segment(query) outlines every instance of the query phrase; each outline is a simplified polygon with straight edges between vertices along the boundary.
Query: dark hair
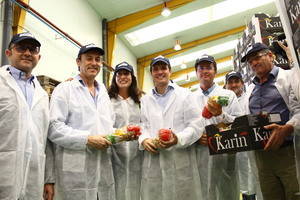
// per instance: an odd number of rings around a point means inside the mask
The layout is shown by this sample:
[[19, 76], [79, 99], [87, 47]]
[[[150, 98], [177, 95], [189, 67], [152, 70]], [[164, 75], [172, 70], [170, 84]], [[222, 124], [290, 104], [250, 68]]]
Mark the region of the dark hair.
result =
[[[140, 104], [140, 99], [143, 94], [145, 94], [145, 92], [144, 92], [138, 88], [137, 83], [136, 77], [135, 77], [133, 73], [130, 72], [132, 78], [132, 82], [129, 88], [129, 95], [133, 100], [136, 103]], [[108, 94], [110, 98], [114, 98], [117, 99], [119, 91], [119, 89], [116, 82], [116, 77], [117, 73], [114, 73], [111, 84], [108, 90]]]

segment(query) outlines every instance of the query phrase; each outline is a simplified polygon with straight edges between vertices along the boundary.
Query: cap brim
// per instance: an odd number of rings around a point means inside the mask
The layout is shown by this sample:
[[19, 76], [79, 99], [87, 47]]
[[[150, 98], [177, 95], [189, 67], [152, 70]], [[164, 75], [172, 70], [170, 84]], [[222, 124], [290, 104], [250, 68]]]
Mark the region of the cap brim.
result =
[[101, 54], [99, 55], [104, 55], [104, 50], [102, 48], [96, 47], [90, 47], [92, 48], [88, 48], [84, 51], [80, 53], [80, 55], [86, 53], [90, 51], [94, 51], [93, 50], [98, 52]]
[[36, 45], [36, 46], [40, 47], [41, 45], [39, 41], [37, 39], [33, 38], [19, 38], [19, 39], [14, 41], [13, 44], [16, 44], [22, 41], [30, 41]]
[[226, 79], [226, 83], [230, 78], [235, 77], [241, 79], [243, 79], [237, 75], [233, 74], [235, 75], [229, 75]]
[[160, 59], [158, 60], [157, 60], [152, 63], [151, 62], [151, 66], [152, 66], [159, 62], [166, 63], [164, 64], [168, 65], [170, 64], [166, 61], [161, 59], [160, 61]]
[[121, 70], [125, 70], [131, 72], [133, 72], [133, 70], [129, 69], [130, 68], [123, 66], [125, 67], [120, 67], [116, 70], [114, 71], [116, 72]]

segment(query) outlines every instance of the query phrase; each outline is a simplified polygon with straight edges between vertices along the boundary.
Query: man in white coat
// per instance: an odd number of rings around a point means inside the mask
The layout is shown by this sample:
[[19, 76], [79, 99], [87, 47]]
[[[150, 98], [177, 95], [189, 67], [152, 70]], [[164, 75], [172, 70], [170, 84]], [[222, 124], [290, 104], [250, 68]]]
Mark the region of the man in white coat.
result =
[[111, 104], [105, 86], [94, 79], [99, 72], [104, 50], [92, 44], [81, 47], [76, 60], [80, 73], [73, 80], [64, 82], [57, 86], [52, 95], [50, 105], [50, 119], [49, 138], [56, 145], [55, 152], [55, 161], [56, 183], [58, 196], [65, 200], [114, 200], [115, 196], [114, 181], [111, 162], [111, 152], [109, 146], [112, 144], [104, 137], [113, 132], [113, 113]]
[[293, 135], [296, 129], [299, 129], [300, 105], [291, 86], [293, 80], [290, 79], [291, 75], [291, 71], [282, 69], [274, 65], [274, 56], [267, 46], [261, 43], [255, 43], [249, 47], [245, 55], [240, 61], [247, 62], [255, 74], [252, 84], [248, 87], [249, 105], [250, 114], [256, 114], [261, 112], [276, 113], [280, 113], [281, 118], [281, 122], [277, 124], [272, 124], [264, 127], [272, 131], [272, 133], [264, 149], [260, 151], [255, 151], [255, 155], [261, 189], [264, 200], [289, 200], [300, 199], [294, 196], [299, 190], [296, 173], [295, 158], [295, 152], [293, 146]]
[[43, 197], [44, 179], [45, 159], [45, 151], [49, 121], [49, 101], [47, 93], [41, 87], [35, 76], [32, 75], [32, 71], [38, 63], [41, 56], [39, 55], [41, 43], [28, 32], [14, 35], [5, 53], [9, 60], [10, 64], [0, 68], [0, 138], [0, 200], [21, 200], [25, 199], [36, 200], [41, 200]]
[[[196, 162], [195, 147], [194, 143], [199, 139], [203, 131], [203, 122], [196, 120], [200, 119], [200, 113], [195, 106], [189, 90], [178, 86], [170, 81], [171, 69], [170, 63], [168, 59], [162, 56], [158, 56], [152, 60], [150, 67], [150, 71], [155, 86], [149, 94], [144, 96], [141, 101], [141, 117], [143, 129], [142, 134], [139, 138], [140, 148], [145, 150], [142, 168], [141, 200], [194, 200], [196, 199], [201, 200], [202, 196], [200, 188], [200, 180]], [[172, 133], [171, 139], [166, 142], [161, 141], [157, 142], [159, 129], [170, 129]]]
[[[236, 156], [237, 158], [240, 190], [242, 194], [244, 200], [262, 200], [262, 196], [258, 179], [258, 174], [253, 151], [248, 152], [238, 152]], [[233, 91], [236, 94], [244, 115], [248, 114], [248, 99], [245, 90], [244, 82], [242, 76], [239, 72], [232, 71], [232, 72], [227, 73], [225, 79], [225, 83], [226, 89]]]
[[[210, 156], [208, 151], [206, 134], [203, 134], [199, 141], [196, 149], [198, 166], [202, 188], [203, 196], [205, 200], [239, 200], [238, 174], [237, 172], [236, 158], [235, 154], [225, 154]], [[217, 73], [217, 65], [214, 57], [205, 54], [196, 60], [195, 64], [195, 68], [200, 85], [197, 91], [193, 93], [198, 109], [202, 111], [209, 98], [213, 96], [225, 96], [229, 97], [229, 104], [223, 108], [220, 116], [210, 118], [205, 120], [205, 126], [212, 124], [217, 124], [221, 122], [228, 123], [233, 122], [234, 118], [243, 114], [236, 96], [234, 92], [222, 88], [215, 83], [214, 84], [214, 79]]]

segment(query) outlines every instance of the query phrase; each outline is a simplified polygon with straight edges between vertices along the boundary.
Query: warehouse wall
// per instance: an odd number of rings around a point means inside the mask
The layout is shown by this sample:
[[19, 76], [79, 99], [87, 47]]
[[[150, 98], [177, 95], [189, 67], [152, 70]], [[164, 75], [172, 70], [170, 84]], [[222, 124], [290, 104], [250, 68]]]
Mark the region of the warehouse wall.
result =
[[116, 40], [115, 50], [114, 53], [113, 57], [112, 66], [113, 68], [118, 64], [124, 61], [128, 62], [128, 63], [134, 67], [135, 75], [137, 71], [136, 69], [137, 65], [137, 59], [134, 55], [126, 46], [123, 42], [122, 40], [117, 37]]
[[[91, 43], [95, 43], [97, 45], [102, 46], [102, 26], [101, 22], [102, 20], [89, 4], [84, 0], [66, 0], [62, 1], [58, 0], [45, 1], [35, 0], [30, 0], [30, 6], [36, 10], [48, 19], [83, 45]], [[76, 59], [79, 49], [79, 48], [59, 35], [54, 31], [27, 12], [24, 28], [34, 34], [35, 36], [42, 44], [41, 51], [42, 56], [39, 64], [34, 71], [34, 75], [46, 75], [61, 81], [78, 74], [75, 58]], [[100, 75], [96, 78], [100, 81], [102, 76]]]

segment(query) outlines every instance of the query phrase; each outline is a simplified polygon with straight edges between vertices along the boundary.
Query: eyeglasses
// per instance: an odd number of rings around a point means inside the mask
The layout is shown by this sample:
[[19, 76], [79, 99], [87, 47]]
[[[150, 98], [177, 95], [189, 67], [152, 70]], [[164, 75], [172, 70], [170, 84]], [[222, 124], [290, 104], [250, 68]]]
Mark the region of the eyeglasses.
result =
[[40, 48], [35, 46], [25, 45], [21, 45], [23, 46], [15, 45], [17, 46], [13, 46], [9, 49], [14, 49], [19, 53], [24, 53], [28, 50], [27, 49], [29, 50], [31, 54], [35, 55], [39, 53], [40, 52]]
[[258, 60], [259, 59], [263, 56], [267, 55], [267, 53], [261, 53], [263, 54], [258, 54], [254, 56], [249, 56], [251, 57], [247, 58], [247, 63], [251, 64], [254, 60]]

